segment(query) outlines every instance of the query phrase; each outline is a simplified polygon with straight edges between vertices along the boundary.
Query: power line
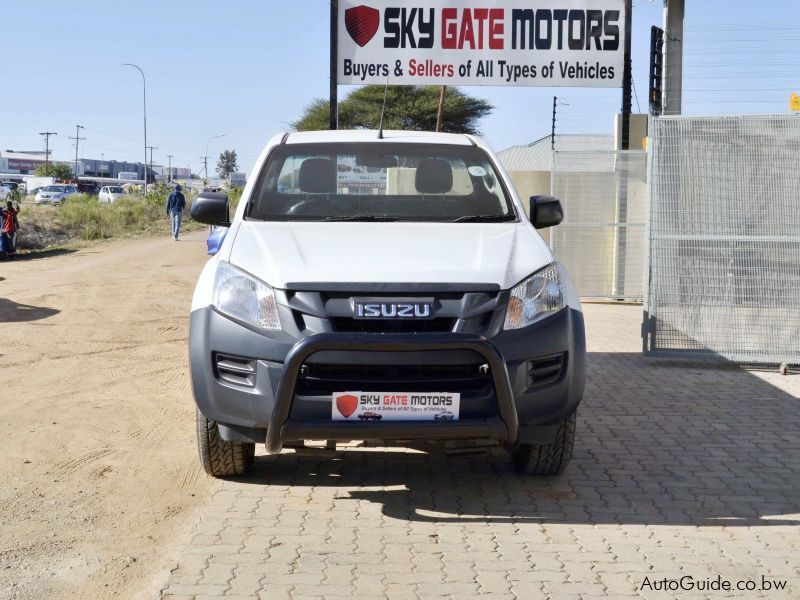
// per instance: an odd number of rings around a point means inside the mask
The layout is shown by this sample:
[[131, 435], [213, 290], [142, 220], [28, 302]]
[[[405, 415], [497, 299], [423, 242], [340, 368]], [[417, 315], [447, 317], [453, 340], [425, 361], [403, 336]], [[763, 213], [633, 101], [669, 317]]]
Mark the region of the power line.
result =
[[[95, 128], [86, 127], [85, 129], [88, 131], [130, 142], [133, 144], [137, 144], [140, 143], [139, 140], [125, 136], [115, 133], [97, 129]], [[171, 145], [173, 144], [166, 144], [165, 148], [169, 149], [176, 150], [183, 152], [189, 152], [192, 150], [186, 147]]]

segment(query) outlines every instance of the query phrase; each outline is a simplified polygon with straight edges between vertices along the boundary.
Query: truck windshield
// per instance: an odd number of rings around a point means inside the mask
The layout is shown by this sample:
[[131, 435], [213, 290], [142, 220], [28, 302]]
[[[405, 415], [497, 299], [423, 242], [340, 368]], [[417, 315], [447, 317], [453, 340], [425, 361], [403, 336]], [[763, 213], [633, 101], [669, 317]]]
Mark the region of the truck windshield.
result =
[[517, 220], [513, 205], [488, 156], [481, 148], [470, 146], [376, 142], [352, 144], [345, 143], [289, 144], [277, 147], [271, 154], [260, 175], [245, 214], [246, 218], [258, 220], [305, 221], [359, 221], [482, 222]]

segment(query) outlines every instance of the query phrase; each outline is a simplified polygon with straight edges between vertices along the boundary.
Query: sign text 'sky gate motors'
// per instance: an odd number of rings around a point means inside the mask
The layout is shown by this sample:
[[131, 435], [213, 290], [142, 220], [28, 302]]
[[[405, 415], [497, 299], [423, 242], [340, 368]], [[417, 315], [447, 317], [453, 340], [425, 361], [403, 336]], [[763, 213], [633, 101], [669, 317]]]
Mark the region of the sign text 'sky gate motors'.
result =
[[395, 0], [373, 0], [363, 4], [355, 0], [340, 0], [338, 16], [337, 80], [339, 84], [371, 84], [388, 82], [393, 85], [500, 85], [554, 87], [622, 87], [624, 70], [625, 0], [557, 0], [533, 3], [528, 0], [474, 0], [402, 2]]

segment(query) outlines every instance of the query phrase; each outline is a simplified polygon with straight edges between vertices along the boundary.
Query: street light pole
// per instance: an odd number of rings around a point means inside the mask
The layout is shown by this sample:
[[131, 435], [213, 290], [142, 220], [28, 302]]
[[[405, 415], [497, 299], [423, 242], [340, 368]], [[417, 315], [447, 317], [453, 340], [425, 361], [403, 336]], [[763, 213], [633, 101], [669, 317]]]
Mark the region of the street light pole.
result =
[[207, 142], [206, 149], [204, 156], [205, 164], [205, 172], [204, 174], [206, 182], [208, 178], [207, 165], [208, 153], [208, 149], [210, 142], [211, 141], [225, 136], [226, 134], [225, 135], [224, 133], [219, 135], [211, 137]]
[[147, 195], [147, 132], [146, 109], [146, 79], [143, 70], [137, 65], [129, 63], [123, 63], [123, 66], [127, 66], [135, 68], [141, 73], [143, 80], [143, 109], [144, 131], [144, 194]]

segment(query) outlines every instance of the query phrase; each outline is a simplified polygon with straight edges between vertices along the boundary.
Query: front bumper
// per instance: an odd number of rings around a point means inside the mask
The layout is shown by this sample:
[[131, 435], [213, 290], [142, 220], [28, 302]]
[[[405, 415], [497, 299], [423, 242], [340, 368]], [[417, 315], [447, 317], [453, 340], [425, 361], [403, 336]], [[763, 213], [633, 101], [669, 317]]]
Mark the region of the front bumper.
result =
[[[475, 333], [316, 333], [297, 340], [282, 331], [268, 336], [239, 325], [208, 307], [192, 312], [190, 331], [190, 356], [193, 393], [200, 412], [219, 423], [222, 437], [230, 441], [265, 442], [269, 453], [279, 452], [284, 442], [309, 439], [350, 440], [356, 439], [405, 440], [490, 439], [512, 447], [520, 443], [546, 443], [556, 433], [550, 424], [576, 410], [582, 396], [585, 376], [585, 345], [582, 313], [568, 308], [529, 327], [514, 331], [502, 331], [490, 339]], [[488, 368], [486, 389], [474, 389], [462, 396], [462, 413], [459, 421], [416, 421], [360, 422], [332, 421], [330, 417], [330, 396], [310, 395], [302, 390], [303, 372], [309, 366], [328, 363], [338, 365], [454, 364]], [[250, 357], [250, 373], [242, 386], [221, 374], [219, 357]], [[560, 370], [541, 385], [531, 379], [539, 357], [562, 357]], [[390, 383], [374, 391], [395, 391]], [[337, 391], [369, 390], [349, 386]]]

